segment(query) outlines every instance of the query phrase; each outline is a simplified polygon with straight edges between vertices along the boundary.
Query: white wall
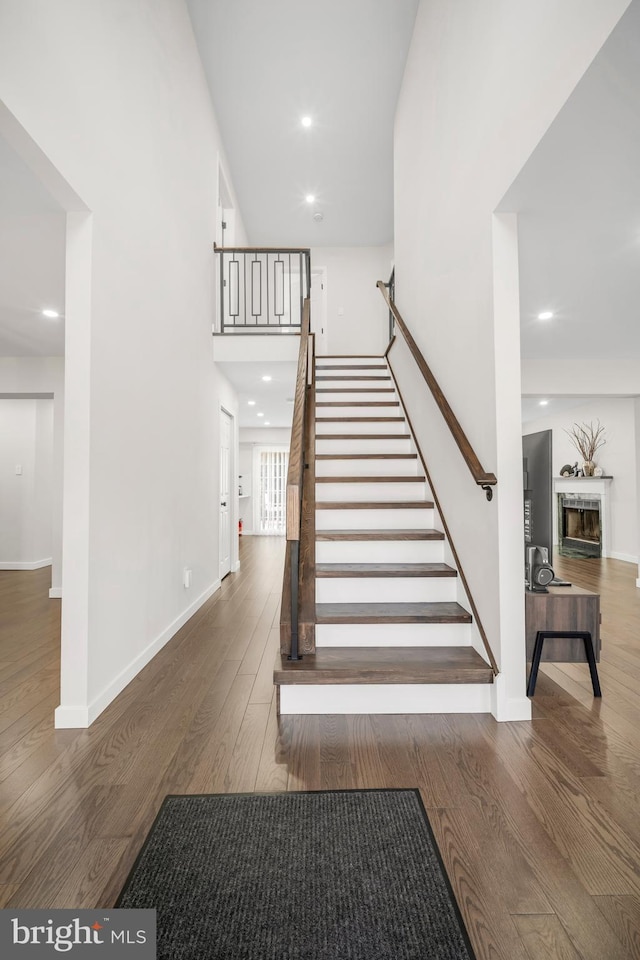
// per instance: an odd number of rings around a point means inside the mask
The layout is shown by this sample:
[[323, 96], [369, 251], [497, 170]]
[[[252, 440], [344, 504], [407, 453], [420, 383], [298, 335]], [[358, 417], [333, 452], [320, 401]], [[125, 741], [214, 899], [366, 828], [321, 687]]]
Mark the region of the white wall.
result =
[[366, 247], [313, 247], [311, 253], [312, 267], [327, 267], [327, 303], [328, 353], [336, 355], [383, 354], [388, 344], [388, 311], [376, 284], [378, 280], [387, 281], [391, 272], [393, 252], [390, 245]]
[[[526, 2], [421, 0], [396, 115], [395, 134], [395, 228], [396, 300], [486, 470], [498, 473], [498, 490], [490, 505], [466, 475], [457, 447], [443, 431], [428, 403], [423, 412], [415, 404], [432, 463], [434, 478], [475, 598], [500, 665], [508, 664], [501, 682], [499, 715], [505, 718], [526, 716], [529, 708], [524, 695], [524, 603], [521, 591], [495, 583], [501, 549], [515, 556], [521, 536], [520, 523], [513, 523], [522, 502], [514, 491], [521, 487], [521, 455], [515, 415], [496, 422], [496, 378], [502, 369], [510, 370], [510, 404], [520, 405], [512, 370], [519, 370], [518, 317], [511, 294], [504, 298], [512, 318], [494, 322], [494, 292], [500, 293], [500, 278], [494, 276], [494, 256], [512, 264], [508, 237], [493, 235], [510, 230], [492, 219], [498, 203], [626, 7], [629, 0], [612, 0], [608, 4], [579, 0]], [[420, 389], [418, 376], [407, 364], [406, 391]]]
[[638, 535], [636, 490], [635, 403], [633, 398], [622, 399], [598, 398], [558, 414], [553, 414], [526, 423], [523, 427], [523, 435], [552, 429], [552, 459], [554, 476], [558, 476], [563, 465], [581, 462], [581, 458], [565, 432], [575, 423], [595, 423], [598, 419], [606, 429], [606, 444], [596, 452], [596, 463], [602, 467], [606, 474], [615, 477], [610, 486], [611, 522], [610, 552], [612, 557], [637, 564]]
[[[58, 725], [85, 725], [96, 716], [216, 587], [218, 566], [218, 501], [219, 377], [211, 360], [211, 327], [214, 309], [212, 240], [215, 234], [217, 158], [223, 151], [186, 8], [182, 0], [139, 0], [127, 4], [80, 0], [53, 5], [43, 0], [0, 3], [0, 100], [90, 212], [70, 218], [67, 253], [65, 503], [62, 703], [55, 718]], [[184, 565], [193, 570], [192, 588], [186, 592], [181, 584]], [[236, 242], [245, 242], [240, 217], [236, 219]]]
[[53, 423], [53, 399], [0, 399], [0, 569], [33, 569], [51, 564], [52, 554]]
[[32, 397], [40, 395], [53, 396], [53, 446], [50, 488], [51, 506], [51, 542], [49, 555], [52, 559], [50, 596], [58, 597], [62, 596], [62, 484], [64, 445], [64, 359], [60, 357], [0, 357], [0, 397]]

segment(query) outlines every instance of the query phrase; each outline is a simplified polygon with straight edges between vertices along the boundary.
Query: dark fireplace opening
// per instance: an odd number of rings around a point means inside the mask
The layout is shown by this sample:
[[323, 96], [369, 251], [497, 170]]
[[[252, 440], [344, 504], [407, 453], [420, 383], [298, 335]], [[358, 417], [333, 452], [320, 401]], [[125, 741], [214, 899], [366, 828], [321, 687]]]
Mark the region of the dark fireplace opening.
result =
[[560, 529], [559, 534], [560, 545], [561, 549], [586, 556], [601, 557], [601, 547], [602, 535], [601, 526], [600, 499], [593, 497], [565, 496], [560, 494], [558, 516]]

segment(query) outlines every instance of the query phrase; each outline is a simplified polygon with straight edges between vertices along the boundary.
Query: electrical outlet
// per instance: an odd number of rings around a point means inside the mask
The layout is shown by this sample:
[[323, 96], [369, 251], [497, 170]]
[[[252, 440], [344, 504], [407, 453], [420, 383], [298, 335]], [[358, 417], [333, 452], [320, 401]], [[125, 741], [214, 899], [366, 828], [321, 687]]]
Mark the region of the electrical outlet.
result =
[[191, 585], [192, 574], [192, 570], [184, 567], [183, 574], [183, 585], [185, 589], [189, 589]]

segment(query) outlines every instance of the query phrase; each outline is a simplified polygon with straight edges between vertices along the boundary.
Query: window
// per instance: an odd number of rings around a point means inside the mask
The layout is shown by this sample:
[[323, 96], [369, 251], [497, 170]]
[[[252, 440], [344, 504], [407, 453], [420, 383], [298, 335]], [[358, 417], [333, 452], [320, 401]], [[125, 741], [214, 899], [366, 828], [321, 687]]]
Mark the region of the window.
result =
[[257, 491], [255, 506], [256, 513], [254, 527], [258, 534], [269, 535], [286, 535], [286, 487], [289, 453], [287, 448], [282, 446], [254, 447], [254, 468], [255, 482], [254, 487]]

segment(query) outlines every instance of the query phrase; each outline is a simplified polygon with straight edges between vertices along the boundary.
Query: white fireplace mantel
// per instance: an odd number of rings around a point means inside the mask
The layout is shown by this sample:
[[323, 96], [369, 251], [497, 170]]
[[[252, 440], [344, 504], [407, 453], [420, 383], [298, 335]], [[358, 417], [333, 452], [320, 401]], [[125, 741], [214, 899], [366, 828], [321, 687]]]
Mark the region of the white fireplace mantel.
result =
[[610, 535], [611, 528], [610, 487], [613, 477], [559, 477], [553, 479], [553, 528], [554, 546], [558, 545], [559, 540], [558, 507], [558, 495], [597, 496], [601, 497], [601, 509], [600, 513], [602, 542], [600, 555], [604, 558], [611, 556]]

